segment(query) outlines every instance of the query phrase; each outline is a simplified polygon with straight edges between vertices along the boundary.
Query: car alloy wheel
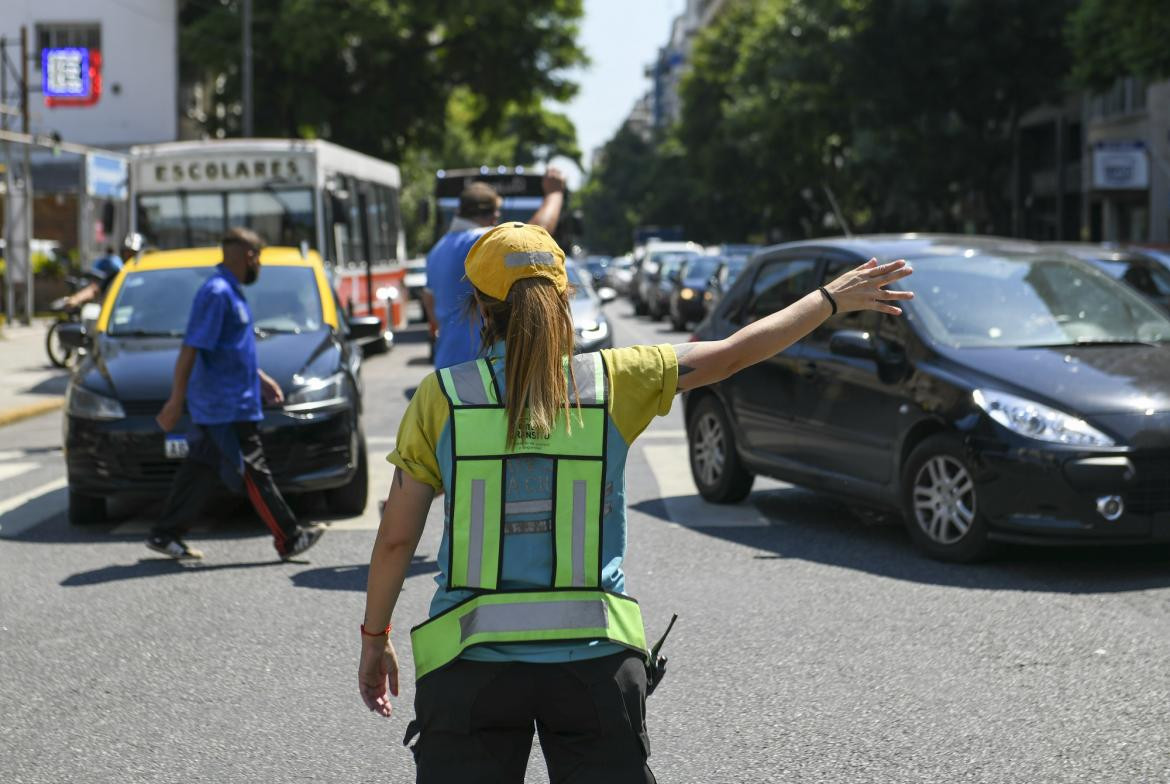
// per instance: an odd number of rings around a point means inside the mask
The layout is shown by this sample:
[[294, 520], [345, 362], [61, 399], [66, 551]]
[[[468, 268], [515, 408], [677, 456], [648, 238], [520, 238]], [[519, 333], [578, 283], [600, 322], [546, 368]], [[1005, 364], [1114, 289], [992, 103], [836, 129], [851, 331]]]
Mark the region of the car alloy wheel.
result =
[[932, 542], [945, 546], [957, 543], [966, 535], [975, 521], [977, 512], [974, 482], [963, 464], [949, 455], [935, 455], [927, 460], [917, 472], [913, 487], [914, 521]]
[[722, 424], [713, 411], [707, 410], [695, 422], [693, 452], [696, 471], [704, 483], [710, 486], [716, 485], [723, 474], [726, 457], [726, 440]]

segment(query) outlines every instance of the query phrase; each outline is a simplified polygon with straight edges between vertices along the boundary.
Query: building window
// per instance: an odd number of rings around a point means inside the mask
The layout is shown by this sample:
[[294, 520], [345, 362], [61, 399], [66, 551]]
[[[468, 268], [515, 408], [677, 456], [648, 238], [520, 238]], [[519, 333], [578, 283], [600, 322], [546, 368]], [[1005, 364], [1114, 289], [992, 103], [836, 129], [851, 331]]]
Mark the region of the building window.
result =
[[1104, 93], [1093, 96], [1090, 103], [1090, 116], [1097, 118], [1102, 118], [1133, 113], [1145, 110], [1148, 84], [1146, 80], [1135, 77], [1120, 78]]
[[34, 57], [35, 67], [39, 70], [41, 62], [39, 51], [46, 49], [75, 47], [101, 51], [101, 36], [100, 23], [81, 23], [53, 24], [37, 24], [35, 30], [35, 40], [38, 48], [36, 57]]

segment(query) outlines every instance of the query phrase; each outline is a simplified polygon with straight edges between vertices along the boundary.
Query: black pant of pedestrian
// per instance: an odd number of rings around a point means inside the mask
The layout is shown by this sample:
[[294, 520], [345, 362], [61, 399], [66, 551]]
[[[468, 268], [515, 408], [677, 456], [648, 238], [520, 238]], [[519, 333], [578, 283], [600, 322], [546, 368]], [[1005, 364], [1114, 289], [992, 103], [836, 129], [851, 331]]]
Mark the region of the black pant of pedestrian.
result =
[[181, 538], [202, 513], [204, 503], [222, 484], [235, 491], [245, 493], [255, 510], [272, 534], [277, 552], [283, 555], [301, 530], [296, 518], [276, 486], [266, 460], [256, 422], [237, 422], [222, 425], [195, 425], [189, 437], [189, 452], [173, 482], [164, 514], [151, 531], [154, 536]]
[[648, 766], [649, 742], [645, 725], [646, 672], [642, 656], [633, 651], [561, 664], [468, 661], [461, 659], [421, 679], [416, 687], [415, 708], [419, 738], [414, 747], [418, 784], [523, 784], [534, 732], [538, 733], [552, 784], [654, 784], [655, 779]]

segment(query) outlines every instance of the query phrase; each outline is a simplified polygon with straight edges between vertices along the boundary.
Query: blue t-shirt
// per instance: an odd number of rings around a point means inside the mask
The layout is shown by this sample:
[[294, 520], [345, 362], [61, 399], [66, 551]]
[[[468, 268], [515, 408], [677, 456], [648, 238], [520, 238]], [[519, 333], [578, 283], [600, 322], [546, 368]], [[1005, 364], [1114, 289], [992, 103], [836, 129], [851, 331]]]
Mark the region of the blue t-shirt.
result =
[[251, 313], [239, 282], [232, 273], [221, 264], [197, 292], [193, 302], [183, 344], [199, 350], [188, 385], [187, 400], [192, 422], [203, 425], [222, 424], [239, 421], [260, 421], [262, 417], [256, 346]]
[[92, 269], [95, 274], [105, 278], [111, 278], [119, 272], [124, 266], [123, 260], [117, 255], [112, 254], [100, 257], [93, 262]]
[[481, 339], [480, 335], [481, 319], [468, 313], [468, 301], [473, 293], [473, 287], [465, 277], [465, 261], [470, 248], [491, 227], [482, 227], [457, 217], [451, 228], [427, 255], [427, 288], [433, 292], [435, 315], [439, 328], [435, 349], [434, 363], [437, 370], [477, 358], [480, 354]]

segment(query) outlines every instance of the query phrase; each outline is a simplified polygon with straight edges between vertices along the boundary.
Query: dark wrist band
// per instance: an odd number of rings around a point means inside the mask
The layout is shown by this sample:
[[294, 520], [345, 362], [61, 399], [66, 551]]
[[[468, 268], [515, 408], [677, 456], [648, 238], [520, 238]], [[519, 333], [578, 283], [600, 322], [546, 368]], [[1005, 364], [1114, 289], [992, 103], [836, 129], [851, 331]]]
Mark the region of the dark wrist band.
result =
[[826, 289], [826, 288], [822, 286], [817, 288], [820, 292], [827, 300], [831, 306], [832, 311], [831, 315], [836, 315], [838, 311], [838, 307], [836, 302]]

